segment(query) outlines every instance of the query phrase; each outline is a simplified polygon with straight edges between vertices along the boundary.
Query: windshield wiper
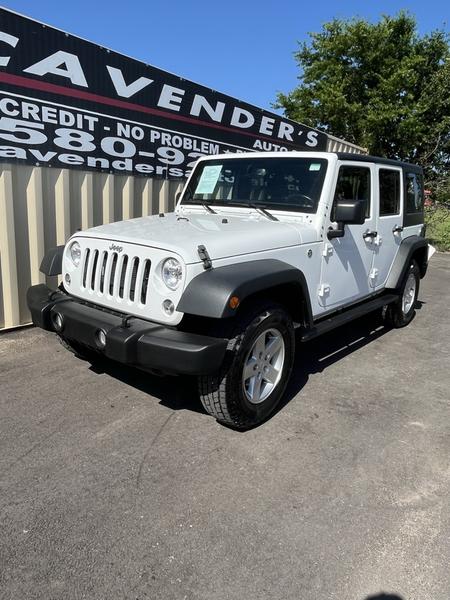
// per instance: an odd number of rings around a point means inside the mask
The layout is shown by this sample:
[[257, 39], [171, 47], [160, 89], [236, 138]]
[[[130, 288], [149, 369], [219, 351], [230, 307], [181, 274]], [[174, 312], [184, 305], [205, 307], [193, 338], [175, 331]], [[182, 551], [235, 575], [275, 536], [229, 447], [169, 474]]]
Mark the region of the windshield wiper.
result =
[[216, 211], [209, 206], [209, 205], [203, 202], [201, 202], [202, 207], [206, 209], [209, 213], [213, 214], [217, 214], [217, 211]]
[[217, 214], [217, 211], [216, 211], [208, 204], [203, 201], [198, 201], [191, 198], [187, 199], [186, 198], [183, 200], [183, 204], [188, 204], [199, 205], [201, 206], [210, 213], [213, 214]]
[[272, 221], [278, 221], [281, 219], [277, 219], [277, 217], [268, 211], [264, 204], [256, 204], [253, 202], [249, 202], [231, 201], [223, 201], [223, 206], [238, 206], [244, 208], [252, 208]]
[[268, 218], [273, 221], [279, 221], [279, 219], [272, 214], [263, 206], [252, 203], [249, 203], [248, 206], [254, 209], [263, 214]]
[[[259, 205], [259, 204], [243, 202], [215, 201], [216, 202], [220, 202], [224, 207], [229, 206], [235, 206], [252, 208], [265, 216], [269, 219], [273, 221], [279, 221], [279, 219], [269, 212], [264, 205]], [[213, 214], [217, 214], [217, 212], [208, 204], [203, 201], [198, 201], [191, 199], [185, 203], [200, 205], [204, 208], [209, 212]]]

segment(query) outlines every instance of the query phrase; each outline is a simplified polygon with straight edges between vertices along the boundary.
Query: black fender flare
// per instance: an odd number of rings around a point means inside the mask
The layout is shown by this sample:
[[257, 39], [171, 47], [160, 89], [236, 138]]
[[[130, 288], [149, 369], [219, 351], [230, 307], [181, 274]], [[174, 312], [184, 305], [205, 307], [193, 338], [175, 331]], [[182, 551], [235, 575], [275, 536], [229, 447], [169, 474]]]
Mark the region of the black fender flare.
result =
[[63, 245], [49, 249], [44, 256], [41, 262], [40, 269], [41, 272], [48, 276], [56, 276], [62, 274], [62, 262], [63, 254], [65, 246]]
[[187, 286], [182, 295], [177, 307], [177, 311], [198, 316], [220, 319], [235, 316], [237, 307], [230, 307], [230, 299], [235, 295], [239, 300], [239, 304], [253, 294], [289, 283], [298, 289], [299, 303], [303, 303], [303, 317], [306, 325], [312, 326], [312, 315], [310, 299], [307, 283], [304, 274], [295, 267], [277, 259], [262, 259], [233, 264], [210, 269], [196, 276]]
[[423, 254], [424, 258], [420, 262], [419, 266], [422, 278], [425, 274], [427, 269], [428, 255], [427, 250], [428, 242], [425, 238], [415, 235], [403, 239], [401, 243], [393, 264], [386, 282], [386, 289], [398, 289], [404, 278], [412, 257], [417, 250], [424, 248]]

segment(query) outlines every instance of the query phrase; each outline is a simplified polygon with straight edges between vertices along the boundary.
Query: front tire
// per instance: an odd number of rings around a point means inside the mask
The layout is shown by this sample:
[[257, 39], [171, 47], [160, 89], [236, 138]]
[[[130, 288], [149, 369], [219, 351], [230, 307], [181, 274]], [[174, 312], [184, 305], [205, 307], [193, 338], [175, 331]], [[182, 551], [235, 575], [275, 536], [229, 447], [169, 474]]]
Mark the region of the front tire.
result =
[[248, 429], [257, 425], [266, 419], [276, 408], [284, 392], [292, 370], [295, 350], [294, 328], [291, 318], [281, 306], [273, 304], [265, 304], [251, 310], [238, 317], [233, 335], [229, 342], [225, 359], [220, 372], [209, 376], [200, 376], [198, 381], [201, 401], [206, 411], [220, 422], [237, 429]]
[[416, 262], [412, 261], [409, 266], [401, 286], [399, 300], [391, 304], [386, 308], [385, 317], [385, 322], [390, 326], [396, 328], [400, 328], [409, 324], [414, 317], [416, 303], [419, 291], [420, 281], [420, 270]]

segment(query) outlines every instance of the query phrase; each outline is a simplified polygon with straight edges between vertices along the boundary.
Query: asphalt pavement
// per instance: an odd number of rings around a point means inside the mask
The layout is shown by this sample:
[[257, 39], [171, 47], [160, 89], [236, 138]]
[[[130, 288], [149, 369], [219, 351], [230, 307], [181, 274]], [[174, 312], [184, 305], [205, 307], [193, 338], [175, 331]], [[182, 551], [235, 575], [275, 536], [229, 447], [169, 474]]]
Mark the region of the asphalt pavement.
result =
[[40, 599], [263, 600], [449, 600], [450, 591], [450, 255], [434, 255], [419, 295], [421, 301], [414, 321], [402, 330], [386, 330], [367, 317], [298, 348], [295, 374], [282, 407], [266, 424], [244, 434], [221, 426], [203, 412], [193, 382], [184, 378], [157, 378], [113, 364], [91, 366], [64, 350], [53, 336], [32, 327], [0, 335], [0, 599], [17, 600]]

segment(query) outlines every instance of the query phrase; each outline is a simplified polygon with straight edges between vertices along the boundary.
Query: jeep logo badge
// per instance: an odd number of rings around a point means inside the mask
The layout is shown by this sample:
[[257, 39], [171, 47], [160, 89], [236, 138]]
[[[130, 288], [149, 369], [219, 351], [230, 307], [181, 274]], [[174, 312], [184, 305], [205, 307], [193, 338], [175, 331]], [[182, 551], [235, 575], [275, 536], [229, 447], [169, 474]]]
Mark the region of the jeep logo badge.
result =
[[116, 245], [113, 243], [112, 243], [109, 248], [109, 250], [118, 252], [118, 253], [122, 252], [123, 248], [122, 246]]

